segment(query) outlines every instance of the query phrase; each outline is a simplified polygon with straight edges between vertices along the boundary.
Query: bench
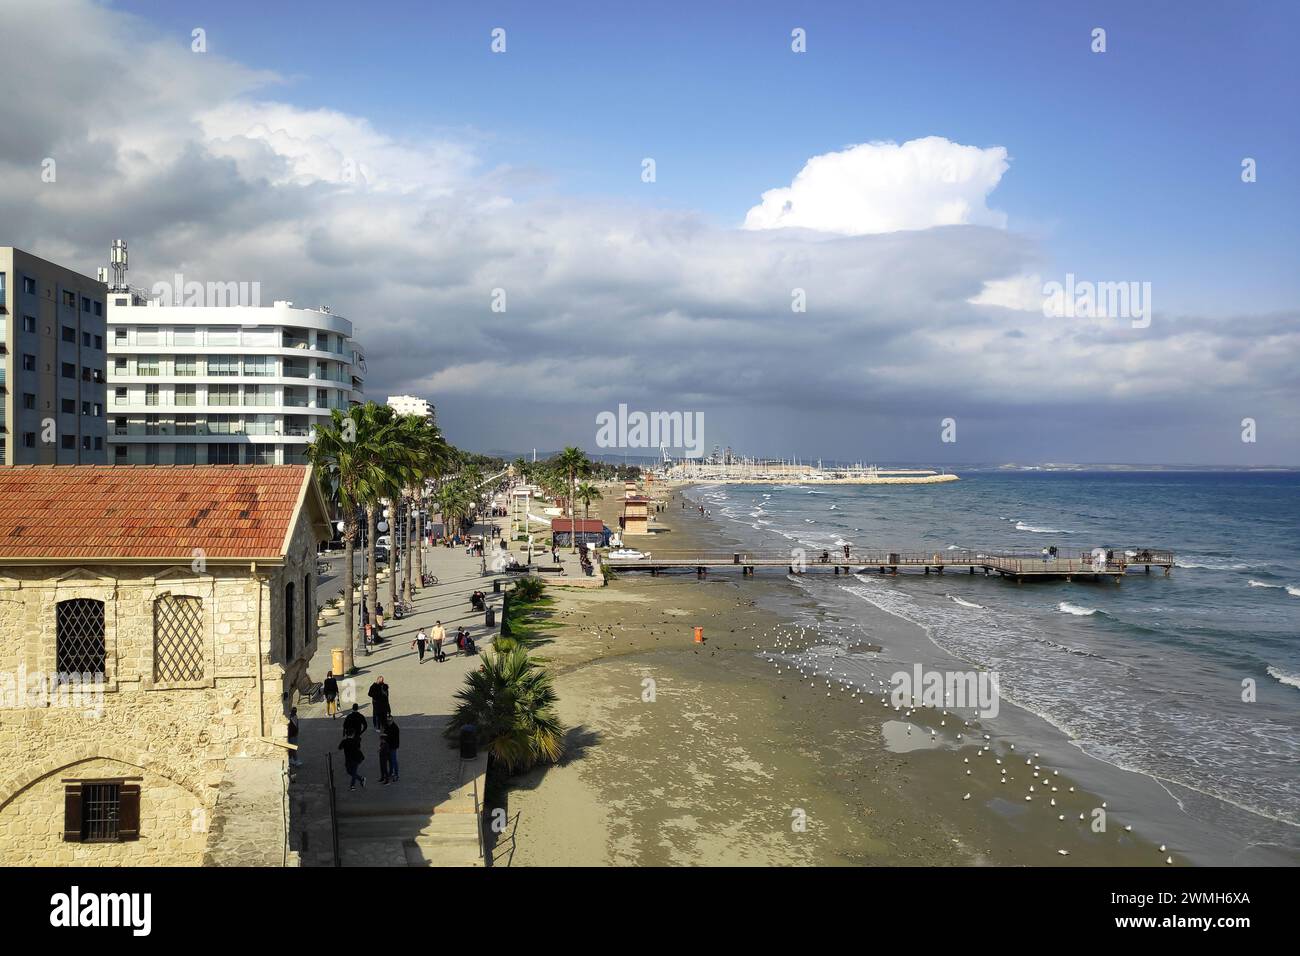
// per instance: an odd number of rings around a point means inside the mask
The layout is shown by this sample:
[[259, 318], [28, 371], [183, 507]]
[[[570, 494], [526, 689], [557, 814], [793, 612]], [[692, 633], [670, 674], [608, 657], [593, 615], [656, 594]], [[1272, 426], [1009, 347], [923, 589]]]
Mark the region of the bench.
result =
[[538, 573], [549, 573], [562, 574], [564, 573], [564, 569], [562, 565], [551, 564], [549, 565], [542, 565], [534, 566], [532, 570]]

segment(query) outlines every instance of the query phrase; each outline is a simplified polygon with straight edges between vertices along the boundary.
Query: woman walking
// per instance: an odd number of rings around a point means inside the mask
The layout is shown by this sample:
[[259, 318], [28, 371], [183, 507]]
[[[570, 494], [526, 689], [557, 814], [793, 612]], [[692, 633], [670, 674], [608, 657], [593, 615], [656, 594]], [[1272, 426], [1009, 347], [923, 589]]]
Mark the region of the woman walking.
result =
[[322, 685], [322, 690], [326, 703], [327, 714], [332, 719], [336, 719], [337, 711], [338, 689], [337, 681], [331, 671], [328, 671]]

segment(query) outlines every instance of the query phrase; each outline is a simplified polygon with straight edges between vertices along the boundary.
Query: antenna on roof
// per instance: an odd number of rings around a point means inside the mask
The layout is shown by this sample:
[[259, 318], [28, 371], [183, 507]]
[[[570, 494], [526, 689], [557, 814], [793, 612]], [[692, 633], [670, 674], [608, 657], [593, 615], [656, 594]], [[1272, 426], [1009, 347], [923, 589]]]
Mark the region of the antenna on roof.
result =
[[125, 240], [120, 238], [112, 241], [110, 252], [110, 264], [113, 274], [113, 280], [109, 287], [109, 292], [124, 292], [128, 291], [126, 276], [128, 265], [128, 259], [127, 244]]

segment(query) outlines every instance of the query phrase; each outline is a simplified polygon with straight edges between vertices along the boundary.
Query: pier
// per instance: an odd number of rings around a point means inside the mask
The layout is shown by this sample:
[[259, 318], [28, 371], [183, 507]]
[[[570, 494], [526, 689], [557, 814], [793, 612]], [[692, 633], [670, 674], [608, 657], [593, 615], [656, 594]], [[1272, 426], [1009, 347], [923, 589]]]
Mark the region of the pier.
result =
[[1040, 551], [955, 550], [932, 552], [915, 551], [859, 550], [849, 547], [847, 554], [844, 549], [820, 552], [796, 549], [791, 551], [651, 551], [648, 557], [637, 559], [605, 559], [605, 564], [617, 571], [646, 570], [653, 575], [672, 570], [694, 570], [700, 578], [712, 571], [739, 570], [743, 576], [752, 576], [758, 568], [781, 568], [795, 574], [819, 571], [841, 574], [864, 573], [895, 574], [906, 571], [941, 574], [952, 571], [998, 576], [1018, 582], [1051, 579], [1070, 581], [1079, 578], [1098, 580], [1110, 577], [1117, 583], [1130, 572], [1150, 574], [1153, 567], [1168, 575], [1175, 563], [1172, 551], [1148, 548], [1109, 548], [1093, 550], [1058, 550], [1055, 555], [1045, 555]]

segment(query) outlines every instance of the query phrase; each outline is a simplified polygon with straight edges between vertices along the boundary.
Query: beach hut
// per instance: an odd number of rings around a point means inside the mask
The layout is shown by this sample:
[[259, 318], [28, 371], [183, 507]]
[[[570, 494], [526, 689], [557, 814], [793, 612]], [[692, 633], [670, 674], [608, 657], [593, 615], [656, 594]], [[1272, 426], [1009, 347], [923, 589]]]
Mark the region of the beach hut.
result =
[[572, 536], [576, 525], [578, 543], [584, 543], [590, 546], [607, 547], [610, 532], [599, 519], [587, 519], [554, 518], [551, 522], [552, 538], [556, 546], [568, 546], [572, 544]]
[[625, 534], [648, 534], [650, 499], [640, 495], [628, 495], [624, 500], [624, 509], [623, 514], [620, 518], [620, 526]]

